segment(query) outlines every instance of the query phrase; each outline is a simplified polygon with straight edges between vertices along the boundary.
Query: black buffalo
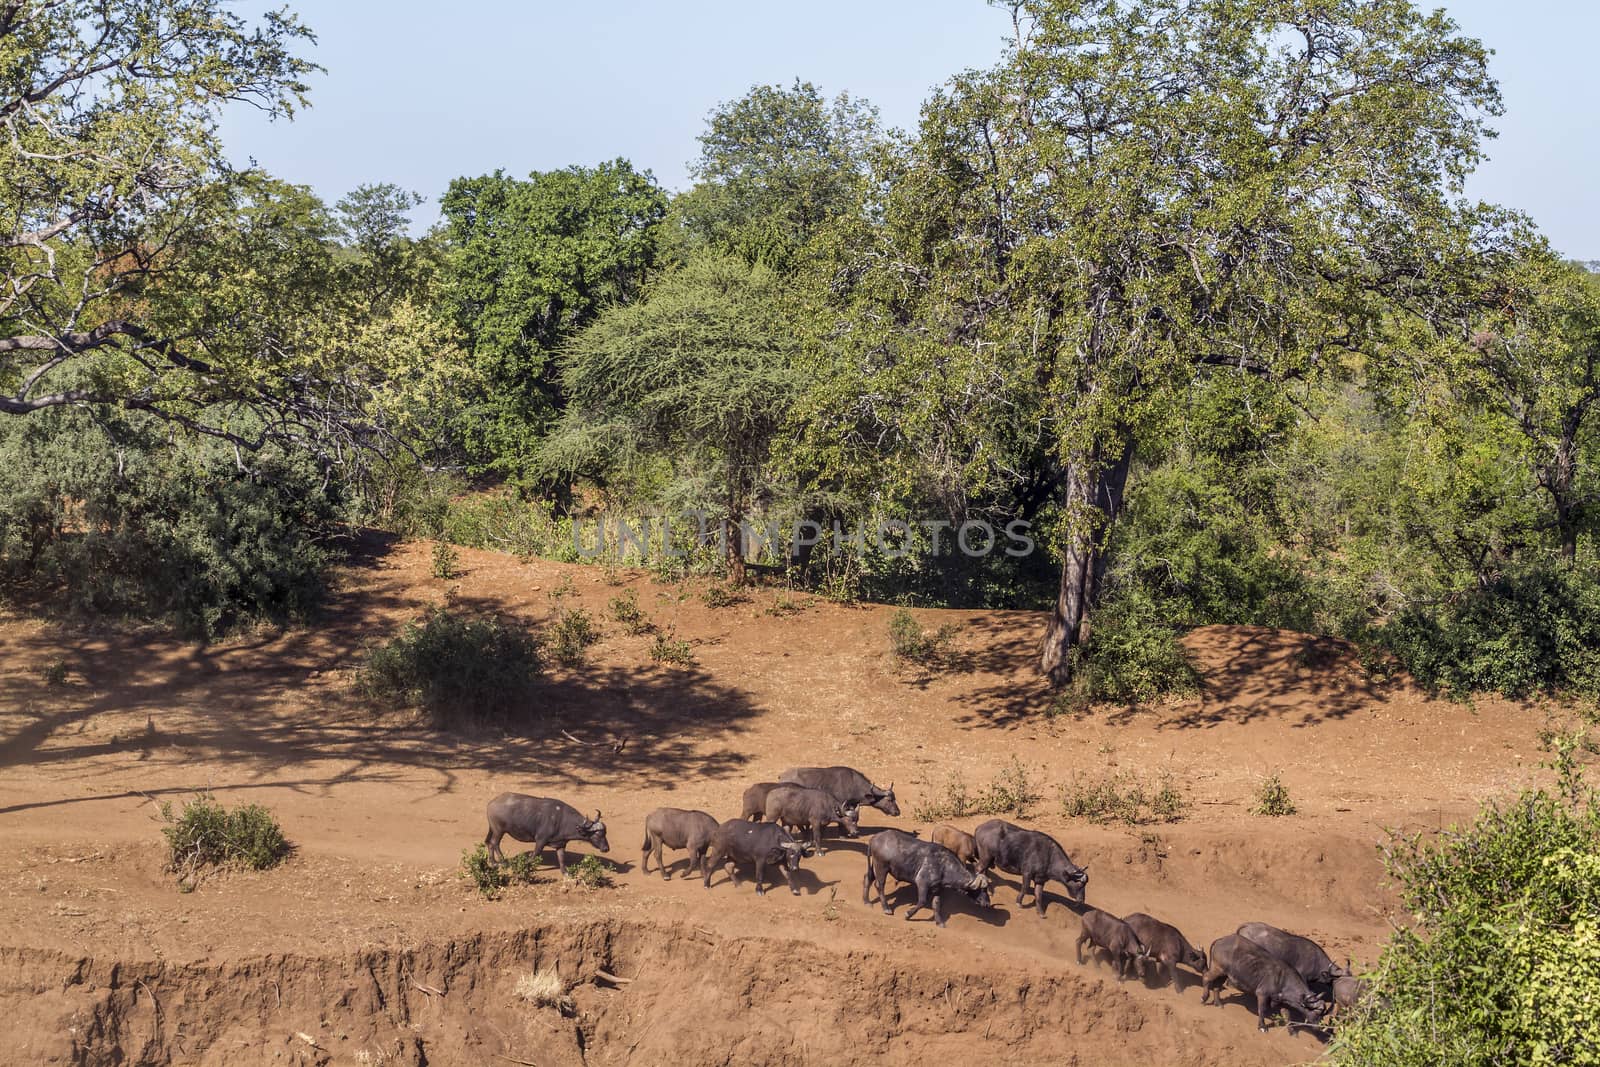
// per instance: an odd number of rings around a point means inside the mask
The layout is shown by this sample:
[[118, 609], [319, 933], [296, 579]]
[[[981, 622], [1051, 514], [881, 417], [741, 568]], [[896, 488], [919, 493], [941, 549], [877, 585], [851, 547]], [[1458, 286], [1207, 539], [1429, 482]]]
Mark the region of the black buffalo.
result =
[[[1214, 941], [1210, 948], [1208, 969], [1203, 976], [1202, 1005], [1209, 999], [1221, 1007], [1221, 987], [1226, 981], [1256, 998], [1259, 1030], [1266, 1031], [1266, 1016], [1281, 1007], [1303, 1017], [1302, 1028], [1321, 1019], [1327, 1008], [1326, 1002], [1311, 990], [1305, 981], [1294, 969], [1257, 948], [1252, 942], [1238, 935], [1229, 935]], [[1297, 1026], [1291, 1017], [1290, 1034]]]
[[[1147, 949], [1149, 959], [1167, 967], [1168, 978], [1176, 992], [1180, 992], [1177, 968], [1179, 964], [1192, 968], [1198, 974], [1203, 974], [1207, 968], [1207, 955], [1193, 946], [1177, 928], [1143, 913], [1133, 913], [1123, 918]], [[1141, 963], [1141, 978], [1146, 964]]]
[[978, 853], [978, 870], [985, 873], [994, 867], [1021, 877], [1017, 903], [1022, 905], [1031, 886], [1034, 891], [1037, 910], [1042, 918], [1046, 911], [1045, 884], [1051, 880], [1061, 882], [1070, 898], [1082, 902], [1085, 898], [1088, 876], [1086, 870], [1075, 865], [1061, 846], [1047, 834], [1021, 828], [1000, 819], [993, 819], [979, 825], [974, 832]]
[[500, 848], [501, 837], [508, 835], [519, 842], [532, 843], [535, 855], [547, 846], [554, 845], [559, 869], [565, 875], [565, 845], [572, 840], [584, 840], [603, 853], [609, 850], [605, 827], [598, 809], [593, 819], [587, 819], [576, 809], [563, 801], [508, 792], [495, 797], [487, 806], [488, 830], [485, 840], [492, 859], [504, 863], [504, 856]]
[[726, 864], [731, 880], [738, 885], [735, 863], [747, 863], [753, 865], [756, 877], [756, 891], [758, 895], [765, 895], [764, 881], [766, 868], [773, 865], [781, 872], [793, 894], [798, 895], [800, 891], [791, 874], [798, 868], [804, 849], [784, 828], [771, 823], [755, 823], [741, 817], [723, 822], [712, 836], [703, 867], [703, 885], [709, 888], [713, 871]]
[[644, 874], [650, 872], [649, 862], [652, 854], [663, 878], [670, 878], [662, 858], [662, 846], [689, 851], [689, 865], [684, 876], [701, 868], [712, 837], [719, 825], [715, 817], [705, 812], [666, 807], [653, 810], [646, 818], [641, 867]]
[[863, 904], [870, 904], [874, 883], [884, 912], [894, 913], [885, 893], [887, 879], [892, 876], [899, 882], [916, 885], [917, 901], [904, 916], [908, 921], [919, 909], [931, 907], [937, 927], [945, 926], [946, 918], [942, 905], [942, 896], [947, 889], [964, 891], [982, 907], [990, 907], [990, 881], [987, 875], [972, 872], [950, 849], [897, 830], [885, 829], [872, 836], [868, 852], [867, 867], [863, 880]]
[[876, 786], [862, 773], [849, 767], [836, 766], [827, 768], [799, 767], [784, 771], [779, 777], [779, 783], [794, 783], [825, 790], [843, 804], [875, 807], [888, 815], [898, 817], [901, 813], [895, 798], [893, 782], [886, 788]]
[[1240, 925], [1236, 933], [1269, 955], [1291, 967], [1307, 982], [1330, 986], [1337, 978], [1350, 976], [1349, 970], [1336, 964], [1316, 942], [1265, 923], [1253, 922]]
[[768, 791], [763, 811], [767, 820], [782, 826], [797, 834], [803, 830], [810, 830], [813, 849], [820, 855], [824, 853], [821, 837], [824, 828], [835, 822], [846, 836], [855, 837], [858, 831], [856, 819], [857, 809], [854, 805], [843, 804], [826, 791], [791, 783], [778, 785]]

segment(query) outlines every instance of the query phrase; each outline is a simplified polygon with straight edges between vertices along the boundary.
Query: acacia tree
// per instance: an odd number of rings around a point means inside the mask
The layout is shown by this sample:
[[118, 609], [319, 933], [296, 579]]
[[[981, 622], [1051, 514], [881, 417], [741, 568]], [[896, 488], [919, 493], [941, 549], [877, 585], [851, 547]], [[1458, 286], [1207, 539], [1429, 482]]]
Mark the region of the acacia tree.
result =
[[[305, 101], [305, 77], [317, 68], [294, 51], [312, 37], [290, 12], [271, 12], [253, 26], [230, 12], [224, 0], [20, 0], [0, 4], [0, 187], [0, 413], [21, 414], [61, 406], [113, 406], [141, 410], [255, 448], [265, 438], [223, 426], [217, 415], [247, 406], [259, 415], [255, 426], [289, 433], [339, 416], [298, 388], [294, 374], [272, 374], [270, 354], [225, 342], [206, 352], [206, 343], [241, 325], [237, 317], [157, 313], [164, 281], [204, 254], [237, 205], [233, 176], [216, 135], [221, 107], [240, 101], [287, 116]], [[235, 308], [248, 320], [260, 307]]]
[[661, 278], [638, 304], [612, 306], [574, 339], [562, 354], [562, 386], [569, 405], [543, 450], [544, 464], [563, 473], [593, 475], [628, 470], [661, 455], [670, 460], [684, 479], [709, 485], [698, 500], [716, 513], [730, 579], [741, 584], [746, 578], [741, 529], [764, 482], [773, 444], [799, 387], [795, 363], [798, 345], [784, 311], [783, 283], [776, 273], [733, 256], [702, 255]]
[[1022, 0], [1010, 4], [1016, 34], [998, 67], [956, 79], [926, 105], [918, 139], [884, 170], [884, 202], [845, 239], [845, 265], [831, 281], [843, 314], [833, 334], [846, 384], [823, 423], [858, 433], [904, 435], [903, 453], [960, 455], [963, 478], [1009, 477], [1003, 462], [1031, 440], [1049, 443], [1061, 516], [1055, 542], [1063, 562], [1059, 590], [1041, 650], [1040, 668], [1058, 683], [1067, 680], [1102, 584], [1107, 533], [1121, 509], [1138, 442], [1200, 374], [1253, 374], [1281, 383], [1329, 367], [1365, 345], [1389, 294], [1407, 284], [1420, 244], [1451, 217], [1450, 198], [1474, 163], [1499, 98], [1482, 47], [1441, 14], [1423, 15], [1407, 0]]

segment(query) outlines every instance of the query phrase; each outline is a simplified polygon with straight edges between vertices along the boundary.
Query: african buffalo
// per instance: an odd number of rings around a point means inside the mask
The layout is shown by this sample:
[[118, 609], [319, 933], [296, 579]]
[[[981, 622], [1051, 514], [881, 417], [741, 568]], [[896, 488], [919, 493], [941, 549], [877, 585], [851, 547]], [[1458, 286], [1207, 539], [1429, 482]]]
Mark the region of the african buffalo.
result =
[[703, 866], [706, 851], [719, 824], [714, 816], [702, 811], [665, 807], [653, 810], [646, 818], [641, 867], [643, 873], [649, 873], [649, 863], [652, 853], [663, 879], [671, 879], [662, 858], [663, 846], [675, 849], [686, 849], [689, 854], [689, 865], [685, 872], [686, 877]]
[[868, 849], [867, 867], [863, 880], [863, 904], [870, 904], [874, 883], [885, 914], [894, 913], [885, 892], [888, 878], [892, 876], [896, 881], [916, 885], [917, 901], [904, 916], [908, 921], [919, 909], [931, 907], [937, 927], [945, 927], [946, 917], [941, 903], [945, 890], [962, 890], [983, 907], [990, 907], [990, 881], [986, 875], [973, 872], [952, 852], [940, 844], [922, 841], [909, 833], [886, 828], [873, 836]]
[[825, 790], [842, 803], [875, 807], [888, 815], [898, 817], [901, 813], [895, 798], [893, 782], [886, 788], [875, 786], [865, 775], [849, 767], [836, 766], [827, 768], [799, 767], [784, 771], [779, 777], [779, 783], [794, 783]]
[[[1193, 947], [1177, 928], [1143, 913], [1134, 913], [1123, 918], [1147, 949], [1148, 959], [1167, 966], [1169, 980], [1175, 992], [1182, 992], [1178, 982], [1177, 966], [1181, 964], [1191, 968], [1198, 974], [1203, 974], [1207, 968], [1207, 958], [1205, 953]], [[1144, 973], [1144, 964], [1141, 964], [1141, 978]]]
[[1291, 967], [1307, 982], [1329, 985], [1337, 978], [1349, 976], [1348, 969], [1338, 966], [1316, 942], [1265, 923], [1254, 922], [1241, 925], [1235, 933], [1254, 944], [1257, 948]]
[[748, 787], [743, 794], [741, 816], [757, 822], [761, 821], [764, 815], [767, 795], [780, 784], [773, 782], [764, 782], [754, 784]]
[[1034, 889], [1037, 911], [1042, 918], [1046, 911], [1045, 885], [1050, 880], [1056, 880], [1064, 886], [1070, 898], [1083, 902], [1086, 893], [1087, 871], [1073, 864], [1060, 844], [1044, 833], [1021, 828], [1000, 819], [993, 819], [979, 825], [974, 832], [978, 855], [978, 871], [986, 873], [993, 867], [1022, 877], [1017, 902], [1022, 906], [1030, 886]]
[[[1262, 951], [1244, 937], [1235, 934], [1221, 938], [1211, 944], [1208, 969], [1202, 977], [1202, 1005], [1211, 999], [1221, 1007], [1221, 986], [1226, 982], [1253, 996], [1257, 1002], [1258, 1028], [1265, 1033], [1267, 1015], [1280, 1007], [1303, 1017], [1302, 1028], [1319, 1021], [1326, 1012], [1326, 1002], [1311, 990], [1304, 980], [1294, 969]], [[1297, 1026], [1291, 1017], [1290, 1034]]]
[[703, 885], [709, 889], [713, 871], [726, 864], [731, 880], [738, 885], [735, 863], [748, 863], [754, 865], [757, 895], [765, 895], [764, 879], [767, 866], [774, 865], [782, 874], [793, 894], [798, 895], [801, 890], [794, 884], [792, 872], [796, 870], [805, 848], [781, 827], [770, 823], [754, 823], [741, 817], [723, 822], [712, 836], [703, 865]]
[[532, 844], [535, 855], [548, 845], [554, 845], [559, 869], [565, 875], [565, 846], [569, 840], [584, 840], [603, 853], [609, 850], [605, 827], [598, 809], [593, 820], [584, 818], [578, 810], [560, 800], [507, 792], [496, 797], [487, 805], [488, 829], [485, 840], [492, 859], [504, 863], [505, 859], [500, 847], [501, 838], [507, 834], [515, 840]]
[[977, 844], [973, 835], [954, 827], [941, 823], [930, 832], [930, 840], [951, 850], [964, 864], [975, 869], [977, 864]]
[[794, 833], [810, 829], [813, 848], [818, 855], [824, 854], [821, 838], [822, 830], [835, 822], [847, 836], [857, 837], [856, 806], [841, 803], [826, 791], [795, 784], [780, 784], [769, 791], [765, 801], [764, 814], [767, 820], [782, 826]]
[[1142, 971], [1143, 961], [1148, 957], [1148, 950], [1127, 922], [1099, 909], [1091, 907], [1082, 912], [1080, 934], [1075, 945], [1078, 964], [1085, 963], [1081, 949], [1086, 942], [1107, 952], [1120, 981], [1125, 980], [1137, 961]]

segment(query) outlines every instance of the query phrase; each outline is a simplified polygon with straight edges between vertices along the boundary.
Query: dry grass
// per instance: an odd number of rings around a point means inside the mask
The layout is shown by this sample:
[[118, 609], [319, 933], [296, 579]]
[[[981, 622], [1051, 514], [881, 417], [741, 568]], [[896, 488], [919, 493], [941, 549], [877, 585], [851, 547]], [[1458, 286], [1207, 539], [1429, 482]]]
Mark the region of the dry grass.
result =
[[539, 1007], [552, 1007], [564, 1014], [570, 1013], [575, 1006], [560, 975], [553, 967], [526, 974], [519, 978], [514, 991], [518, 998]]

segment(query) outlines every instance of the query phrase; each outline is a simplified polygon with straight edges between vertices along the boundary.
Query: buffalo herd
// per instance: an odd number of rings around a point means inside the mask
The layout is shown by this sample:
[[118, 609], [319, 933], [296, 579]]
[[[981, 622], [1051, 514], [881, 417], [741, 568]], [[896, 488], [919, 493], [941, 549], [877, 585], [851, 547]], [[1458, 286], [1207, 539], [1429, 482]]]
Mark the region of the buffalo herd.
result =
[[[1017, 905], [1024, 906], [1031, 889], [1039, 917], [1046, 915], [1046, 884], [1058, 882], [1080, 913], [1077, 961], [1084, 964], [1083, 948], [1105, 953], [1119, 981], [1164, 966], [1164, 979], [1180, 992], [1179, 966], [1199, 975], [1203, 1003], [1220, 1004], [1225, 983], [1255, 998], [1260, 1030], [1279, 1008], [1291, 1013], [1290, 1030], [1316, 1026], [1337, 1009], [1352, 1007], [1364, 995], [1364, 983], [1309, 939], [1260, 922], [1246, 923], [1200, 952], [1176, 927], [1141, 912], [1119, 917], [1086, 904], [1088, 875], [1050, 835], [992, 818], [969, 833], [947, 825], [934, 826], [927, 839], [899, 829], [878, 829], [869, 840], [862, 884], [862, 903], [871, 904], [874, 890], [885, 914], [894, 914], [886, 893], [888, 880], [915, 887], [916, 901], [904, 918], [928, 908], [939, 928], [946, 924], [945, 896], [960, 892], [982, 908], [990, 908], [993, 869], [1018, 877]], [[669, 807], [656, 808], [645, 819], [641, 869], [649, 874], [652, 857], [663, 878], [670, 879], [662, 849], [687, 851], [687, 877], [698, 873], [708, 889], [715, 871], [724, 867], [736, 886], [740, 866], [753, 870], [758, 896], [781, 877], [793, 894], [801, 893], [793, 878], [804, 856], [823, 853], [822, 831], [835, 826], [844, 837], [857, 838], [860, 808], [872, 807], [889, 816], [901, 815], [892, 784], [884, 789], [851, 767], [798, 767], [744, 790], [741, 816], [723, 821], [708, 813]], [[566, 873], [566, 843], [581, 839], [603, 853], [610, 849], [599, 810], [592, 819], [560, 800], [506, 792], [488, 803], [486, 845], [493, 860], [505, 861], [499, 845], [505, 834], [538, 850], [554, 846], [559, 869]]]

